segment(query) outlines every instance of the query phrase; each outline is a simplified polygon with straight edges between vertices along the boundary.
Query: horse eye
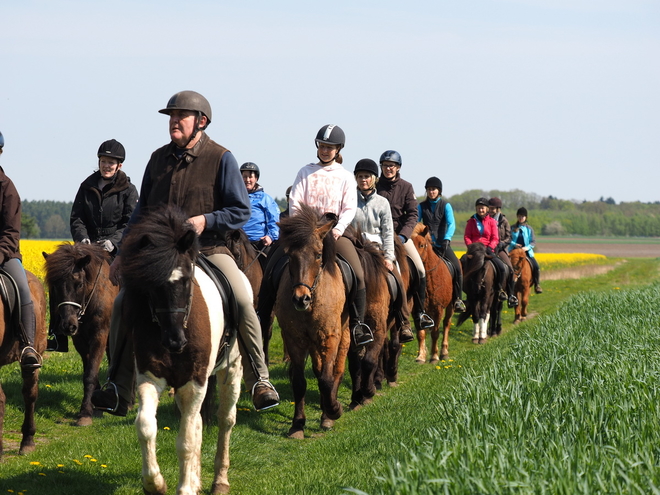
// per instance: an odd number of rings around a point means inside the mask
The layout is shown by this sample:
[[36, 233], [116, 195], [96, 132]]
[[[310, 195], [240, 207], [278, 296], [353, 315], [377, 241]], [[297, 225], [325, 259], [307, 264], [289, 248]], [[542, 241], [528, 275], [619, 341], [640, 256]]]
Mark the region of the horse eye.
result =
[[319, 252], [316, 256], [316, 260], [321, 260], [322, 256], [321, 252], [320, 254]]

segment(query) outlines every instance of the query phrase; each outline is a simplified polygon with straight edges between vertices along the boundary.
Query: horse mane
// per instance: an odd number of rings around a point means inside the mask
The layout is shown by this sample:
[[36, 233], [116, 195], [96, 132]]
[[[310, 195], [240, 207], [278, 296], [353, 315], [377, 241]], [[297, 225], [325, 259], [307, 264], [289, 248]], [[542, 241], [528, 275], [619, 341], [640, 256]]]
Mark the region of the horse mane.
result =
[[[91, 257], [89, 265], [97, 267], [101, 263], [109, 260], [109, 255], [99, 244], [85, 244], [77, 243], [73, 244], [66, 242], [60, 244], [56, 251], [48, 255], [46, 262], [47, 268], [45, 278], [46, 284], [50, 287], [60, 284], [64, 280], [69, 279], [79, 260], [87, 256]], [[96, 274], [89, 270], [86, 273], [87, 278], [95, 277]]]
[[[327, 215], [319, 215], [317, 211], [305, 204], [301, 204], [298, 212], [294, 215], [281, 219], [278, 223], [280, 230], [280, 242], [285, 250], [296, 250], [308, 245], [317, 228], [324, 226], [330, 221], [336, 221], [336, 217], [333, 218]], [[330, 231], [323, 239], [323, 243], [322, 260], [326, 271], [332, 275], [336, 275], [338, 268], [336, 264], [336, 245], [333, 234]]]
[[[151, 210], [144, 214], [131, 226], [129, 231], [122, 240], [120, 269], [123, 283], [127, 288], [139, 288], [147, 286], [160, 286], [167, 282], [173, 270], [181, 265], [180, 256], [184, 255], [190, 258], [189, 262], [194, 262], [200, 249], [196, 234], [193, 243], [189, 246], [181, 245], [181, 239], [194, 233], [194, 227], [187, 221], [188, 217], [179, 207], [167, 206]], [[149, 259], [149, 264], [145, 263], [145, 259]]]
[[372, 284], [371, 282], [378, 279], [375, 277], [383, 276], [387, 272], [387, 268], [384, 262], [385, 260], [383, 251], [377, 243], [364, 239], [361, 229], [358, 227], [349, 226], [346, 233], [349, 238], [353, 238], [358, 256], [361, 260], [364, 272], [365, 285], [378, 287], [377, 283]]
[[486, 246], [480, 242], [474, 242], [467, 247], [466, 257], [467, 257], [466, 269], [464, 275], [464, 279], [467, 280], [483, 267], [486, 259]]

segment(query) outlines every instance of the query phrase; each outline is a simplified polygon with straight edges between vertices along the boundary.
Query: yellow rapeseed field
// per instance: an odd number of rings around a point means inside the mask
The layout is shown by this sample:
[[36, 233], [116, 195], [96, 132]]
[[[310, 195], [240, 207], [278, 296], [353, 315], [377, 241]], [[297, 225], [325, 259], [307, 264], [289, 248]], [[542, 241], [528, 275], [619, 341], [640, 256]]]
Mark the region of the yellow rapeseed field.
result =
[[63, 241], [39, 240], [21, 240], [20, 244], [20, 248], [23, 259], [23, 264], [26, 269], [33, 273], [43, 281], [45, 274], [44, 265], [45, 261], [42, 252], [50, 253], [54, 252]]

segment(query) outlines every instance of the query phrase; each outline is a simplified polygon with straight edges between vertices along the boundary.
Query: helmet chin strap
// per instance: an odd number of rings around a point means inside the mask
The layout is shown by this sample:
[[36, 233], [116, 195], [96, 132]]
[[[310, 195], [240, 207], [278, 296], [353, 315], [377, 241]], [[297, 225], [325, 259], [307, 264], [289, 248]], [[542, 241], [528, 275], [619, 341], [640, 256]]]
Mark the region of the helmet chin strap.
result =
[[194, 140], [196, 136], [201, 130], [199, 126], [200, 117], [201, 113], [197, 112], [195, 119], [194, 126], [194, 130], [190, 137], [183, 147], [183, 149], [187, 149], [189, 144]]

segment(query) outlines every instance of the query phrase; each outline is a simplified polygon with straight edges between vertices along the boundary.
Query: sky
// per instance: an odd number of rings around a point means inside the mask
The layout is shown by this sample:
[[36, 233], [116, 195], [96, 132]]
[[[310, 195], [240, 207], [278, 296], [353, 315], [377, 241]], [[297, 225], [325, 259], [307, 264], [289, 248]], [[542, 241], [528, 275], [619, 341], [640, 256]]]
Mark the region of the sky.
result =
[[195, 90], [209, 99], [214, 113], [208, 136], [232, 151], [239, 164], [250, 160], [261, 167], [260, 183], [272, 197], [282, 197], [301, 167], [316, 160], [315, 135], [324, 124], [338, 124], [345, 132], [344, 166], [350, 170], [362, 158], [378, 159], [383, 151], [394, 148], [403, 156], [402, 175], [421, 197], [427, 177], [440, 177], [446, 197], [472, 189], [526, 192], [572, 200], [660, 201], [660, 3], [655, 0], [401, 0], [312, 2], [295, 0], [235, 2], [222, 1], [118, 0], [111, 2], [25, 0], [4, 2], [0, 19], [0, 129], [6, 141], [0, 164], [26, 200], [72, 201], [81, 182], [98, 167], [96, 153], [101, 142], [115, 138], [125, 145], [127, 156], [123, 169], [138, 187], [151, 152], [169, 142], [167, 117], [158, 113], [176, 91]]

